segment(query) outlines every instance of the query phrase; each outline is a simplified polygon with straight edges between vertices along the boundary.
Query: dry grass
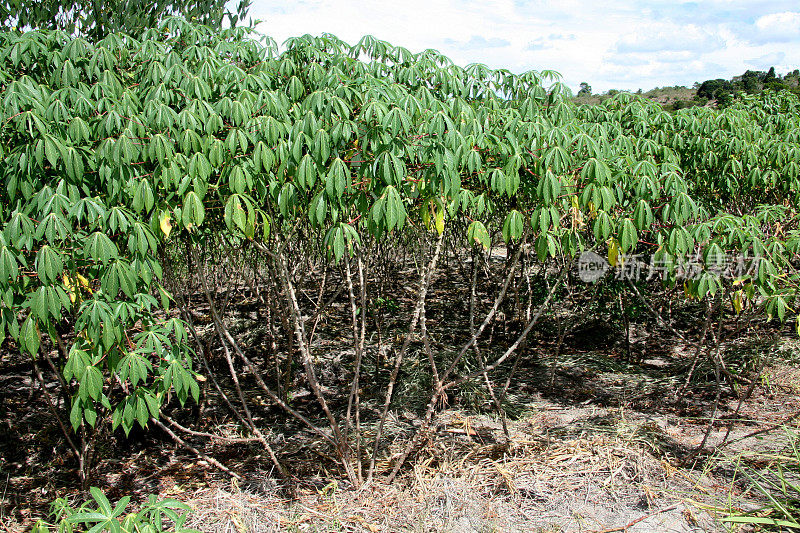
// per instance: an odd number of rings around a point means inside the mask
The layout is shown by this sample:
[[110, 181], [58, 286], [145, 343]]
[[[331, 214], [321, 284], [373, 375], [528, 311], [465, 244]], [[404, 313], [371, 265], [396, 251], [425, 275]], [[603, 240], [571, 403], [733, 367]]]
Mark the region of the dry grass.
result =
[[[239, 473], [247, 481], [237, 484], [181, 449], [141, 437], [131, 443], [120, 460], [106, 461], [96, 477], [115, 499], [126, 493], [141, 496], [152, 492], [190, 502], [195, 509], [189, 525], [210, 533], [291, 531], [472, 532], [508, 531], [545, 532], [683, 532], [720, 530], [715, 509], [744, 506], [752, 495], [731, 483], [729, 473], [709, 462], [683, 465], [679, 459], [700, 442], [710, 414], [709, 388], [695, 385], [685, 406], [668, 402], [682, 382], [675, 379], [675, 366], [692, 358], [688, 348], [665, 342], [644, 348], [642, 364], [625, 362], [615, 351], [566, 349], [552, 366], [544, 334], [541, 347], [520, 369], [506, 399], [511, 439], [507, 444], [499, 420], [484, 413], [492, 407], [482, 383], [468, 383], [450, 400], [453, 407], [443, 410], [393, 486], [377, 482], [359, 490], [330, 481], [343, 478], [324, 443], [295, 426], [278, 426], [267, 436], [300, 480], [291, 492], [276, 483], [267, 461], [256, 447], [201, 441], [195, 444]], [[800, 406], [800, 373], [796, 360], [786, 357], [765, 369], [762, 385], [740, 410], [731, 438], [777, 423]], [[389, 470], [418, 423], [429, 386], [411, 364], [423, 356], [410, 352], [399, 394], [403, 408], [390, 413], [385, 429], [387, 445], [380, 450], [376, 480]], [[35, 470], [10, 482], [13, 506], [0, 505], [0, 510], [39, 509], [72, 482]], [[237, 427], [224, 417], [214, 418], [213, 399], [203, 416], [207, 431], [231, 437], [239, 436]], [[708, 442], [712, 446], [720, 441], [739, 398], [726, 394], [718, 422]], [[43, 436], [57, 443], [57, 432], [31, 419], [25, 445], [44, 442]], [[31, 515], [18, 513], [7, 530], [22, 530]], [[364, 399], [365, 411], [376, 413], [380, 405], [375, 398]], [[373, 434], [372, 420], [361, 427], [368, 442]], [[557, 368], [554, 388], [549, 386], [550, 369]], [[329, 353], [344, 354], [331, 339]], [[44, 448], [35, 464], [48, 464]], [[325, 383], [336, 383], [336, 376], [325, 376]], [[261, 397], [252, 395], [253, 405], [260, 405]], [[740, 446], [754, 446], [752, 438]], [[759, 445], [774, 445], [767, 438]]]
[[[197, 510], [191, 524], [207, 532], [337, 531], [474, 532], [491, 531], [606, 531], [636, 522], [636, 531], [715, 531], [714, 516], [700, 507], [714, 505], [715, 484], [710, 476], [701, 477], [670, 464], [668, 452], [660, 447], [665, 438], [661, 429], [652, 423], [626, 420], [618, 410], [600, 418], [588, 416], [581, 425], [574, 420], [562, 427], [558, 416], [544, 409], [541, 415], [513, 423], [511, 444], [506, 448], [495, 420], [454, 412], [444, 413], [434, 436], [402, 479], [390, 487], [379, 482], [360, 490], [342, 488], [323, 479], [300, 490], [291, 498], [283, 496], [274, 486], [248, 487], [226, 484], [193, 492], [190, 499]], [[565, 435], [577, 427], [581, 428], [574, 436]]]

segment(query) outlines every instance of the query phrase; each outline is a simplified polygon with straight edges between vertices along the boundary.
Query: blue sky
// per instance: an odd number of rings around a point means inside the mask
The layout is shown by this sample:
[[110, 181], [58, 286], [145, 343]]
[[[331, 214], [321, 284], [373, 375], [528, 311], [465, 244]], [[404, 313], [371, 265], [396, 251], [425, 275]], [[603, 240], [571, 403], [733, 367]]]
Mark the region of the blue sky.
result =
[[366, 33], [416, 51], [434, 47], [461, 65], [478, 62], [515, 71], [553, 69], [562, 73], [567, 84], [576, 90], [581, 81], [589, 82], [596, 93], [614, 88], [636, 90], [668, 85], [686, 85], [716, 77], [730, 78], [748, 69], [765, 70], [774, 65], [780, 74], [800, 67], [800, 0], [730, 0], [684, 1], [679, 0], [599, 1], [560, 0], [555, 2], [514, 0], [407, 0], [403, 2], [360, 0], [300, 0], [293, 2], [265, 0], [254, 0], [250, 15], [263, 21], [258, 30], [281, 42], [291, 36], [329, 32], [351, 43]]

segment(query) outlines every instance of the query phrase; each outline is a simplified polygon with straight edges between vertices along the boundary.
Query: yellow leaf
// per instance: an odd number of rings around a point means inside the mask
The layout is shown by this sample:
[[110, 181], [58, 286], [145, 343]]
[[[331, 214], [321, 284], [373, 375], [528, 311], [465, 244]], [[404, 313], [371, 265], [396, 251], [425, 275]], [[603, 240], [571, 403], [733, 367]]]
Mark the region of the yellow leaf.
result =
[[572, 219], [571, 222], [571, 226], [573, 230], [577, 230], [584, 226], [583, 218], [583, 214], [580, 209], [578, 200], [578, 196], [571, 196], [571, 207], [570, 211]]
[[76, 303], [77, 297], [74, 284], [72, 282], [66, 274], [63, 274], [62, 279], [64, 287], [68, 294], [71, 303]]
[[743, 291], [737, 290], [734, 295], [733, 304], [736, 314], [740, 314], [743, 308]]
[[437, 211], [435, 215], [435, 226], [438, 233], [440, 236], [443, 232], [444, 228], [444, 209]]
[[85, 277], [78, 273], [76, 276], [78, 281], [80, 285], [90, 293], [92, 293], [92, 291], [90, 287], [89, 282]]
[[796, 317], [796, 328], [798, 336], [800, 336], [800, 316]]
[[621, 261], [619, 244], [615, 238], [609, 239], [608, 260], [609, 264], [613, 267], [616, 267]]
[[169, 211], [165, 211], [162, 215], [160, 222], [160, 228], [164, 234], [167, 239], [170, 235], [172, 228], [171, 217]]

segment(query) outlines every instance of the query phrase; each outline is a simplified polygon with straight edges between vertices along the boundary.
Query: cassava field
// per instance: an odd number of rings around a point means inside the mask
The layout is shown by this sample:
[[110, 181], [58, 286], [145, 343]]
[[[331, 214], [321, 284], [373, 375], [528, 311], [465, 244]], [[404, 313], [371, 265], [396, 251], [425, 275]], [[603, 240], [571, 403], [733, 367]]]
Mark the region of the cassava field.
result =
[[50, 531], [649, 531], [798, 530], [798, 326], [800, 154], [800, 101], [788, 92], [743, 96], [726, 108], [698, 107], [674, 112], [625, 92], [596, 105], [575, 105], [553, 70], [517, 74], [480, 65], [458, 66], [434, 50], [416, 53], [367, 36], [352, 47], [331, 35], [290, 39], [281, 53], [272, 41], [243, 28], [218, 31], [173, 17], [136, 39], [115, 33], [95, 43], [56, 31], [0, 33], [0, 155], [3, 159], [0, 248], [0, 522], [6, 530]]

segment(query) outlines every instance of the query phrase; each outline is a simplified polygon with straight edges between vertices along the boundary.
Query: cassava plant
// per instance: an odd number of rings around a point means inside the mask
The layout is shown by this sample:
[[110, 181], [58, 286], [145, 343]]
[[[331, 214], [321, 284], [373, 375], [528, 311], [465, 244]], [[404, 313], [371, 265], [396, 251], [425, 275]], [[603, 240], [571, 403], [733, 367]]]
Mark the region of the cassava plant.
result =
[[[384, 471], [393, 479], [430, 426], [447, 395], [467, 380], [482, 379], [499, 412], [508, 384], [495, 383], [495, 370], [517, 369], [520, 351], [566, 281], [575, 293], [574, 260], [588, 249], [607, 257], [611, 265], [632, 265], [634, 255], [650, 255], [661, 267], [656, 282], [632, 285], [627, 301], [685, 297], [706, 303], [697, 351], [724, 371], [723, 321], [747, 311], [783, 321], [796, 313], [800, 152], [798, 99], [786, 92], [749, 97], [726, 109], [690, 108], [671, 114], [643, 98], [622, 93], [598, 106], [575, 106], [554, 71], [513, 73], [476, 64], [461, 68], [433, 49], [415, 53], [368, 36], [351, 46], [331, 35], [290, 38], [282, 48], [244, 28], [218, 30], [170, 17], [137, 38], [115, 33], [95, 42], [56, 30], [0, 33], [2, 195], [0, 249], [0, 334], [30, 360], [53, 414], [87, 478], [95, 429], [108, 420], [112, 429], [157, 424], [199, 454], [178, 436], [219, 438], [165, 418], [165, 411], [199, 395], [196, 370], [201, 365], [220, 400], [285, 477], [291, 473], [243, 387], [242, 375], [249, 374], [274, 408], [320, 440], [351, 482], [358, 485]], [[421, 423], [393, 454], [388, 450], [387, 423], [409, 361], [422, 366], [429, 377]], [[444, 264], [462, 268], [468, 289], [449, 294], [470, 316], [450, 349], [438, 349], [428, 316]], [[244, 292], [253, 297], [270, 339], [263, 351], [245, 345], [230, 326], [230, 302]], [[339, 379], [324, 371], [318, 339], [333, 317], [346, 324], [350, 344]], [[208, 309], [214, 339], [203, 341], [193, 324], [197, 301]], [[518, 321], [500, 352], [489, 342], [501, 317]], [[727, 277], [723, 267], [734, 257], [758, 257], [757, 267]], [[302, 407], [292, 400], [292, 389], [306, 386], [316, 403]], [[51, 379], [57, 379], [66, 404], [46, 392]], [[225, 362], [214, 365], [209, 342], [221, 349]], [[534, 268], [546, 280], [547, 290], [531, 285]], [[401, 271], [413, 279], [410, 298], [399, 280]], [[682, 268], [693, 258], [696, 272], [688, 278]], [[492, 267], [495, 255], [505, 254], [502, 270]], [[378, 304], [403, 301], [389, 314]]]

